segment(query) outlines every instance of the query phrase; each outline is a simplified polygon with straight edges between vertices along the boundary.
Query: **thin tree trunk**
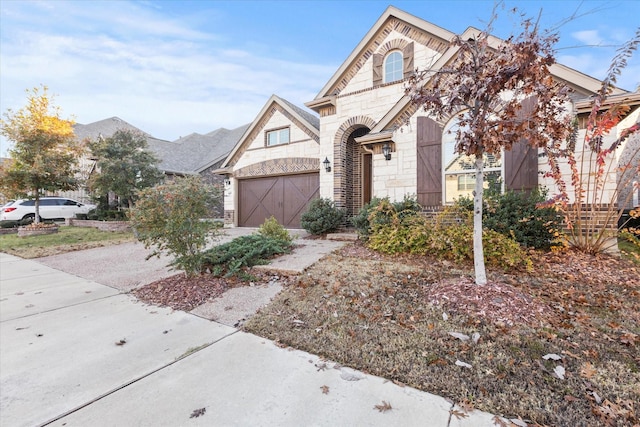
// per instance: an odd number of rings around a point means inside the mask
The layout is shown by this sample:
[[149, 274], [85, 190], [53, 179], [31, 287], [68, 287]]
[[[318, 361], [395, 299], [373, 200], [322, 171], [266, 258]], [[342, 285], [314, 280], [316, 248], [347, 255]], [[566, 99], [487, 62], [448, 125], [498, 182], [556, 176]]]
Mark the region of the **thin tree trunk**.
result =
[[34, 205], [35, 211], [34, 224], [39, 224], [40, 222], [40, 217], [39, 213], [40, 205], [40, 200], [38, 192], [36, 190], [36, 193]]
[[483, 171], [484, 161], [482, 155], [476, 157], [475, 166], [476, 164], [476, 178], [474, 196], [474, 213], [473, 222], [474, 226], [473, 233], [474, 262], [475, 274], [475, 281], [477, 285], [483, 285], [487, 283], [483, 249], [482, 232], [483, 227], [482, 222], [483, 200]]

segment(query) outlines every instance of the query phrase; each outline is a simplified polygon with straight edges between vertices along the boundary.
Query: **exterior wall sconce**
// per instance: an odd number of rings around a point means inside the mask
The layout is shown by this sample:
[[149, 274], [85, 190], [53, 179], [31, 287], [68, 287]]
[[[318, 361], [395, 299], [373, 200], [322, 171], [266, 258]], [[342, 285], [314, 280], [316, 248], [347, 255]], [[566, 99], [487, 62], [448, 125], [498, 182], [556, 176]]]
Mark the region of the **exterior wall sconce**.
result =
[[231, 182], [229, 177], [225, 177], [224, 180], [224, 182], [225, 186], [229, 186]]
[[382, 152], [386, 161], [392, 160], [391, 159], [391, 148], [389, 144], [387, 143], [385, 143], [382, 148]]
[[322, 162], [324, 167], [326, 171], [327, 172], [331, 172], [331, 164], [327, 157], [324, 158], [326, 159]]

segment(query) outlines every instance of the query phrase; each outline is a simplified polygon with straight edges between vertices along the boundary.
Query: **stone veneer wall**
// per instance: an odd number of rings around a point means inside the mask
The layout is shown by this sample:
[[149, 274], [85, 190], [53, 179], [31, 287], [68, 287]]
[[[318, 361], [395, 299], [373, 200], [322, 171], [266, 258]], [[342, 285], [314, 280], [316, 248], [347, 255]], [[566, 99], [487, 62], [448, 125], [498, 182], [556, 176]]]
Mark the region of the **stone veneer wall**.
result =
[[227, 225], [234, 225], [235, 223], [235, 210], [225, 210], [224, 213], [224, 224]]

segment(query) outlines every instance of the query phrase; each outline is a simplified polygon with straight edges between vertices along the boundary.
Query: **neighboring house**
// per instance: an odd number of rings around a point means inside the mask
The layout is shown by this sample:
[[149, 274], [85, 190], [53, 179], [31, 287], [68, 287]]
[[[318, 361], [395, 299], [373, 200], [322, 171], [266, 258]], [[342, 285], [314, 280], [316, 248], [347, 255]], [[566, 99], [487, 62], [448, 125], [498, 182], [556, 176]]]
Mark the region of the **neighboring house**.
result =
[[[286, 227], [299, 227], [299, 218], [312, 198], [320, 196], [334, 200], [337, 206], [346, 208], [349, 215], [353, 215], [374, 196], [400, 200], [407, 194], [415, 194], [423, 207], [438, 209], [461, 195], [468, 194], [472, 174], [463, 158], [454, 156], [452, 139], [448, 131], [454, 122], [453, 117], [439, 122], [429, 117], [406, 98], [404, 83], [416, 68], [437, 70], [455, 59], [458, 49], [449, 43], [456, 34], [390, 6], [369, 31], [314, 99], [304, 105], [318, 113], [318, 117], [275, 96], [271, 97], [218, 171], [228, 177], [225, 192], [225, 221], [236, 226], [256, 226], [272, 215]], [[490, 175], [501, 179], [503, 189], [529, 190], [543, 184], [553, 190], [553, 183], [539, 173], [547, 165], [536, 150], [519, 141], [512, 150], [490, 161]], [[600, 81], [570, 68], [557, 64], [550, 68], [554, 76], [572, 88], [574, 100], [587, 98], [600, 88]], [[470, 27], [462, 35], [466, 40], [480, 31]], [[624, 90], [615, 89], [614, 95], [629, 95]]]
[[[222, 183], [223, 177], [210, 172], [220, 167], [222, 163], [249, 125], [245, 125], [232, 130], [222, 128], [203, 135], [194, 133], [172, 142], [156, 138], [136, 127], [117, 117], [113, 117], [88, 124], [74, 124], [74, 131], [78, 141], [95, 140], [101, 137], [106, 138], [111, 137], [117, 130], [127, 130], [143, 134], [147, 141], [149, 150], [159, 159], [158, 168], [168, 177], [200, 174], [208, 183]], [[96, 160], [89, 154], [79, 159], [80, 178], [85, 182], [95, 170]], [[86, 187], [82, 186], [77, 190], [62, 193], [63, 196], [86, 202], [90, 200], [90, 195]]]

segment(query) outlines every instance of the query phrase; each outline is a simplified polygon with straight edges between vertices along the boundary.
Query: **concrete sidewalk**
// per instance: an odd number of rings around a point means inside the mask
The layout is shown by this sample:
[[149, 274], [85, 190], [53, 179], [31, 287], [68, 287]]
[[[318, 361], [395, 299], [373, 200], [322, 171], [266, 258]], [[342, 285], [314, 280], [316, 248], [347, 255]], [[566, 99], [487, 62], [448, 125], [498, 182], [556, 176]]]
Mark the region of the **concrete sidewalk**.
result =
[[[229, 426], [355, 426], [474, 426], [493, 425], [492, 415], [475, 411], [464, 419], [449, 415], [453, 405], [442, 398], [327, 362], [305, 352], [277, 347], [270, 341], [191, 314], [142, 304], [113, 288], [54, 269], [37, 262], [0, 253], [0, 426], [54, 425], [61, 426], [173, 426], [186, 425]], [[374, 409], [384, 401], [391, 405], [391, 410], [383, 412]]]

